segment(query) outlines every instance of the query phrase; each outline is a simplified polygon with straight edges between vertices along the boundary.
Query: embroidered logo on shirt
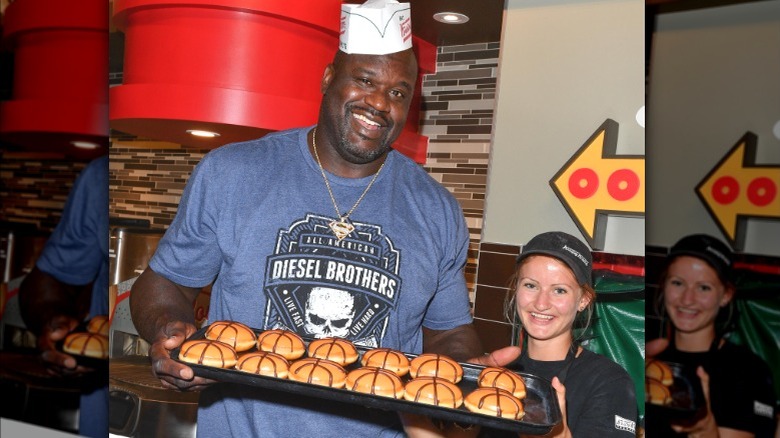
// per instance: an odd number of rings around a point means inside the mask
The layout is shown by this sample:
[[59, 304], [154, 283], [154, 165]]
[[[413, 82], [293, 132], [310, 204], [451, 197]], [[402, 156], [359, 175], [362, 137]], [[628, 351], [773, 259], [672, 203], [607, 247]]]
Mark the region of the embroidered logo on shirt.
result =
[[763, 416], [772, 419], [774, 418], [773, 407], [769, 405], [754, 400], [754, 413], [759, 416]]
[[615, 428], [619, 430], [628, 431], [635, 434], [635, 429], [636, 423], [633, 421], [622, 417], [615, 414]]
[[391, 312], [396, 306], [401, 287], [401, 280], [398, 274], [400, 267], [400, 253], [379, 226], [354, 222], [355, 231], [341, 241], [333, 235], [327, 224], [334, 219], [308, 214], [305, 219], [294, 222], [289, 229], [279, 231], [275, 253], [267, 259], [265, 291], [267, 297], [265, 329], [289, 329], [305, 336], [320, 338], [335, 336], [352, 340], [355, 344], [368, 347], [377, 347], [384, 336]]

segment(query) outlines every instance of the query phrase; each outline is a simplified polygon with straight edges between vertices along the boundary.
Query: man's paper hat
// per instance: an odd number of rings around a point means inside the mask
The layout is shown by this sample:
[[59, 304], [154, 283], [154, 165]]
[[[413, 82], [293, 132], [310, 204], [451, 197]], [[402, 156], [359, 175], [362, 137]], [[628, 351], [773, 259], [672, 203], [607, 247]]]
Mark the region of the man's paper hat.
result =
[[360, 5], [350, 4], [343, 4], [341, 10], [341, 23], [339, 49], [345, 53], [354, 54], [360, 54], [383, 55], [402, 51], [412, 47], [411, 10], [409, 3], [399, 3], [394, 0], [369, 0]]

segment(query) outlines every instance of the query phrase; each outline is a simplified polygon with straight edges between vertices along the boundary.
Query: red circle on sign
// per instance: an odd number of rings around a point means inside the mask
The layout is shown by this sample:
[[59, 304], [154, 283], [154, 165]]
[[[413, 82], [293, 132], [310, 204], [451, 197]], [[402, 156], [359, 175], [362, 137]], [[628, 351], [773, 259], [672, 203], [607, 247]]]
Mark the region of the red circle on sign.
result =
[[620, 169], [613, 172], [608, 179], [607, 185], [608, 193], [615, 199], [619, 201], [625, 201], [630, 199], [636, 195], [640, 186], [640, 181], [638, 175], [633, 171], [629, 169]]
[[570, 193], [577, 198], [584, 199], [591, 197], [597, 190], [599, 185], [598, 176], [595, 171], [589, 168], [580, 168], [572, 173], [569, 179], [568, 186]]
[[714, 200], [720, 204], [725, 205], [729, 204], [736, 200], [739, 194], [739, 184], [737, 180], [730, 176], [725, 176], [717, 179], [712, 186], [712, 196]]
[[752, 180], [749, 185], [747, 191], [747, 195], [750, 202], [755, 205], [761, 207], [766, 206], [774, 200], [777, 194], [777, 186], [774, 181], [767, 177], [759, 177]]

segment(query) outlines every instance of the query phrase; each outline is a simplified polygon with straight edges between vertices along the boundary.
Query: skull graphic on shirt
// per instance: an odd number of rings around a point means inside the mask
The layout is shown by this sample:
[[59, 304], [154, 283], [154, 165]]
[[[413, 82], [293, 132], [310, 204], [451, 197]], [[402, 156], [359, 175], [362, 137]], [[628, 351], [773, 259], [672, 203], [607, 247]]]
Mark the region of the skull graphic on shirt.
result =
[[304, 327], [307, 333], [313, 335], [317, 338], [323, 338], [332, 336], [346, 338], [355, 316], [355, 298], [348, 292], [343, 290], [321, 287], [313, 287], [309, 295], [305, 307], [305, 323]]

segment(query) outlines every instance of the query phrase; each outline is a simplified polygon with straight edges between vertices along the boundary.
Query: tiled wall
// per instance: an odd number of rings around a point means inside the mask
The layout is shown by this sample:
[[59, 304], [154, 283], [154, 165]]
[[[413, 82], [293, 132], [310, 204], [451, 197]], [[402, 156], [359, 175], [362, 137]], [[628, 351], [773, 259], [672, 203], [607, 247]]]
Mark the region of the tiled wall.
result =
[[513, 272], [516, 258], [520, 251], [519, 246], [483, 242], [479, 251], [478, 272], [475, 289], [474, 314], [474, 320], [477, 331], [486, 353], [511, 344], [513, 337], [513, 328], [504, 315], [504, 303], [508, 289], [508, 281]]
[[499, 43], [439, 47], [437, 58], [437, 73], [425, 76], [422, 92], [423, 108], [421, 126], [421, 133], [429, 137], [429, 146], [425, 168], [428, 173], [450, 190], [461, 203], [470, 233], [470, 251], [466, 273], [473, 303], [483, 220], [489, 157], [493, 125], [499, 52]]
[[68, 195], [77, 176], [86, 165], [86, 161], [65, 160], [60, 157], [48, 157], [43, 154], [31, 154], [7, 152], [0, 154], [0, 198], [2, 205], [0, 212], [0, 222], [28, 224], [41, 232], [50, 233], [57, 224]]
[[110, 149], [110, 168], [109, 191], [110, 201], [109, 214], [111, 218], [148, 219], [152, 229], [165, 229], [173, 220], [186, 182], [195, 166], [208, 150], [195, 150], [170, 143], [146, 141], [126, 141], [115, 137]]

